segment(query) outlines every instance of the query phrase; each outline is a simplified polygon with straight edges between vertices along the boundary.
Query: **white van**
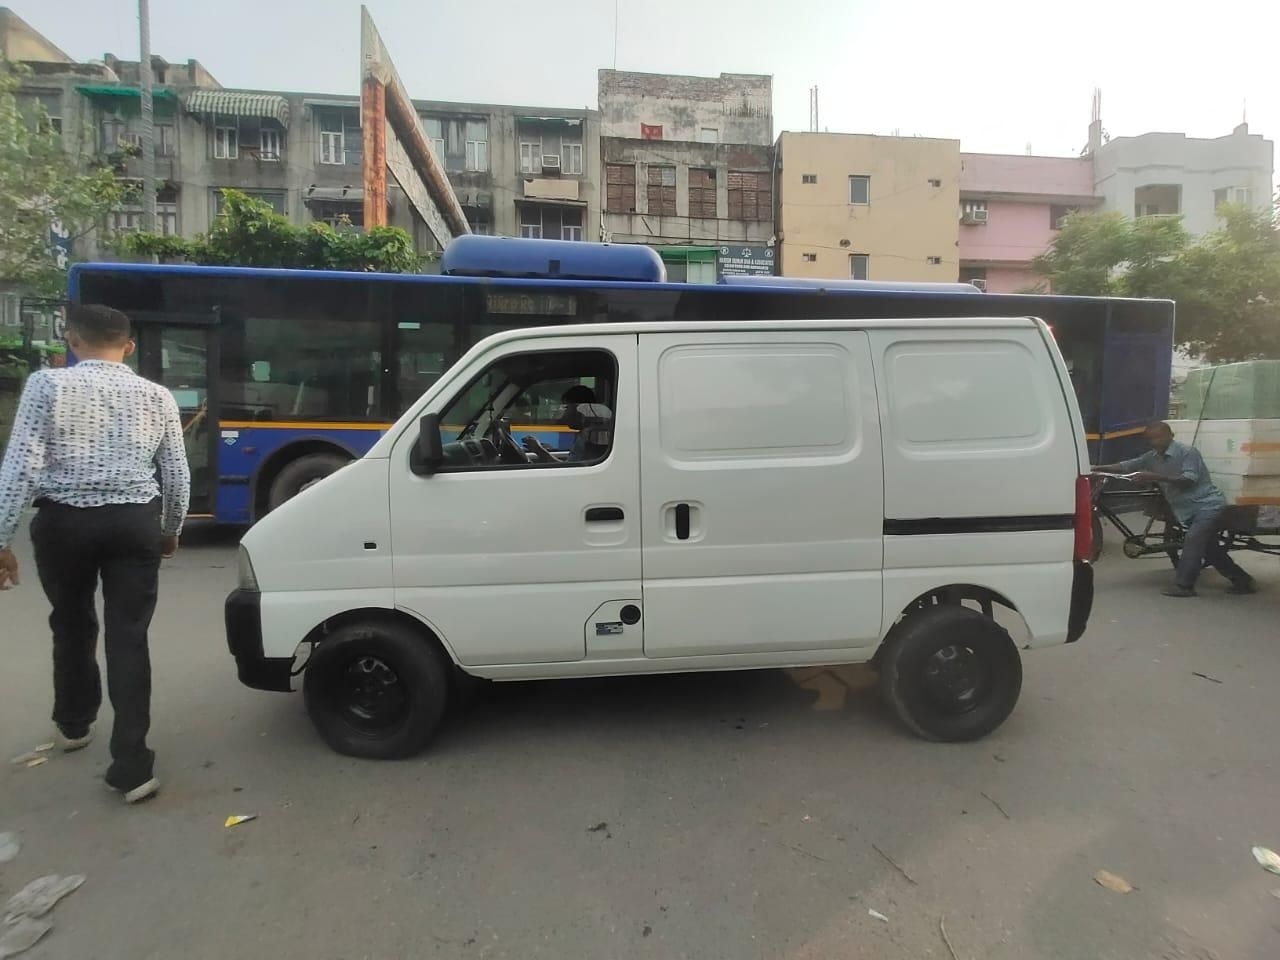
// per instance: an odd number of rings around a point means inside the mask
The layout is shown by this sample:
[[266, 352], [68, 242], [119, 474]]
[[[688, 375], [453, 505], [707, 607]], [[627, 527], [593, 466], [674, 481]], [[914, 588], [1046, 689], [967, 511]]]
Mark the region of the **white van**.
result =
[[[366, 757], [397, 758], [421, 750], [439, 726], [450, 695], [466, 677], [512, 680], [873, 662], [890, 706], [910, 729], [929, 739], [955, 741], [982, 737], [1010, 715], [1022, 686], [1019, 648], [1072, 642], [1083, 633], [1092, 602], [1088, 460], [1081, 419], [1063, 360], [1045, 324], [1032, 318], [902, 320], [609, 323], [519, 330], [490, 336], [447, 371], [366, 455], [265, 516], [242, 540], [239, 587], [227, 600], [227, 634], [243, 683], [262, 689], [302, 688], [313, 723], [334, 750]], [[557, 450], [510, 427], [535, 406], [556, 406], [566, 440]], [[992, 614], [1004, 607], [1017, 642]]]

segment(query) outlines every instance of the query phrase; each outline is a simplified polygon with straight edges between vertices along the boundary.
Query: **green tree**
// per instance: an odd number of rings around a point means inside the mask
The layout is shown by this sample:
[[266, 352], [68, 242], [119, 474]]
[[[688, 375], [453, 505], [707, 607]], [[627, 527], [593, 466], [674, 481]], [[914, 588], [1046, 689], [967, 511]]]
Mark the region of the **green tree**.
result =
[[1189, 246], [1189, 237], [1178, 218], [1144, 218], [1133, 220], [1115, 212], [1096, 214], [1073, 214], [1067, 217], [1049, 249], [1033, 260], [1033, 267], [1047, 282], [1054, 293], [1069, 295], [1096, 295], [1146, 297], [1171, 297], [1181, 286], [1181, 258]]
[[121, 247], [129, 254], [156, 257], [164, 261], [180, 260], [197, 264], [406, 273], [419, 271], [424, 258], [414, 251], [411, 237], [401, 228], [382, 226], [363, 231], [337, 230], [322, 222], [298, 228], [263, 201], [235, 190], [223, 190], [223, 205], [209, 233], [191, 239], [146, 233], [127, 234], [121, 238]]
[[1216, 363], [1267, 357], [1280, 359], [1280, 225], [1274, 211], [1257, 211], [1235, 206], [1221, 210], [1223, 226], [1206, 235], [1181, 258], [1184, 281], [1177, 297], [1177, 337], [1188, 349]]
[[43, 296], [60, 296], [65, 289], [66, 257], [51, 241], [55, 232], [74, 241], [101, 226], [107, 215], [124, 200], [126, 189], [107, 168], [93, 169], [65, 150], [61, 134], [54, 129], [42, 107], [23, 111], [17, 96], [23, 75], [20, 67], [0, 60], [0, 281], [26, 292]]

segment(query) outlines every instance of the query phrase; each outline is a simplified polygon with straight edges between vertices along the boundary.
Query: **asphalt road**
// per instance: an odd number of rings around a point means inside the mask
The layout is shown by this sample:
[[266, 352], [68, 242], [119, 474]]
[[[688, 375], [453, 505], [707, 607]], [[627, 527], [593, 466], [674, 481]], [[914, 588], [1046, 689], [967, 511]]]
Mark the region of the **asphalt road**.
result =
[[[23, 851], [0, 869], [0, 898], [41, 874], [83, 872], [89, 880], [51, 913], [56, 928], [25, 960], [264, 957], [351, 960], [366, 958], [940, 958], [951, 960], [940, 920], [959, 960], [982, 958], [1275, 958], [1280, 946], [1280, 877], [1262, 872], [1249, 852], [1254, 844], [1280, 849], [1280, 566], [1274, 558], [1245, 558], [1265, 589], [1255, 598], [1228, 597], [1210, 573], [1197, 601], [1159, 598], [1168, 567], [1108, 554], [1099, 566], [1099, 593], [1090, 630], [1078, 645], [1028, 653], [1022, 702], [1001, 731], [974, 745], [933, 745], [913, 739], [888, 719], [865, 670], [767, 672], [495, 686], [457, 716], [426, 755], [401, 763], [358, 762], [331, 754], [311, 731], [300, 698], [240, 688], [221, 633], [221, 602], [236, 573], [230, 540], [204, 537], [166, 566], [153, 640], [156, 691], [152, 740], [166, 787], [151, 803], [128, 809], [97, 782], [106, 765], [105, 735], [80, 755], [53, 755], [46, 765], [0, 767], [0, 828], [21, 835]], [[18, 591], [0, 596], [0, 750], [12, 757], [49, 738], [49, 655], [44, 602], [32, 575]], [[1093, 882], [1099, 869], [1123, 876], [1137, 889], [1117, 894]], [[226, 830], [231, 814], [257, 814], [257, 820]]]

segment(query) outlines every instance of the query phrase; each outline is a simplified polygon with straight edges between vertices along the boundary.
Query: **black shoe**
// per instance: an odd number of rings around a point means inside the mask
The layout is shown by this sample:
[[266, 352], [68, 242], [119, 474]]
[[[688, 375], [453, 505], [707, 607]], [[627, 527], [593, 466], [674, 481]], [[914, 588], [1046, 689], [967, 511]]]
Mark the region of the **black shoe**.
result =
[[1233, 582], [1226, 592], [1235, 595], [1249, 595], [1257, 593], [1258, 589], [1255, 580], [1251, 577], [1247, 577]]
[[1177, 584], [1172, 584], [1164, 589], [1161, 593], [1165, 596], [1179, 598], [1188, 598], [1197, 596], [1196, 592], [1193, 588], [1187, 587]]

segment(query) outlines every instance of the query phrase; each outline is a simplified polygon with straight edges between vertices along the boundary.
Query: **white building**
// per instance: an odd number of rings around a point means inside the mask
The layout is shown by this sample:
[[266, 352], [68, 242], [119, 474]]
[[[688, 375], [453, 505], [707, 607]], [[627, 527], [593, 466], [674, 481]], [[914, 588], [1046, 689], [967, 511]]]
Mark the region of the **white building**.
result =
[[1225, 203], [1239, 203], [1259, 209], [1269, 208], [1273, 198], [1274, 143], [1257, 134], [1250, 134], [1244, 122], [1229, 135], [1211, 139], [1192, 138], [1180, 133], [1153, 132], [1133, 137], [1120, 137], [1101, 143], [1100, 121], [1095, 121], [1090, 138], [1094, 164], [1095, 192], [1102, 197], [1102, 210], [1114, 210], [1129, 216], [1181, 216], [1188, 232], [1195, 236], [1211, 231], [1220, 223], [1216, 212]]

